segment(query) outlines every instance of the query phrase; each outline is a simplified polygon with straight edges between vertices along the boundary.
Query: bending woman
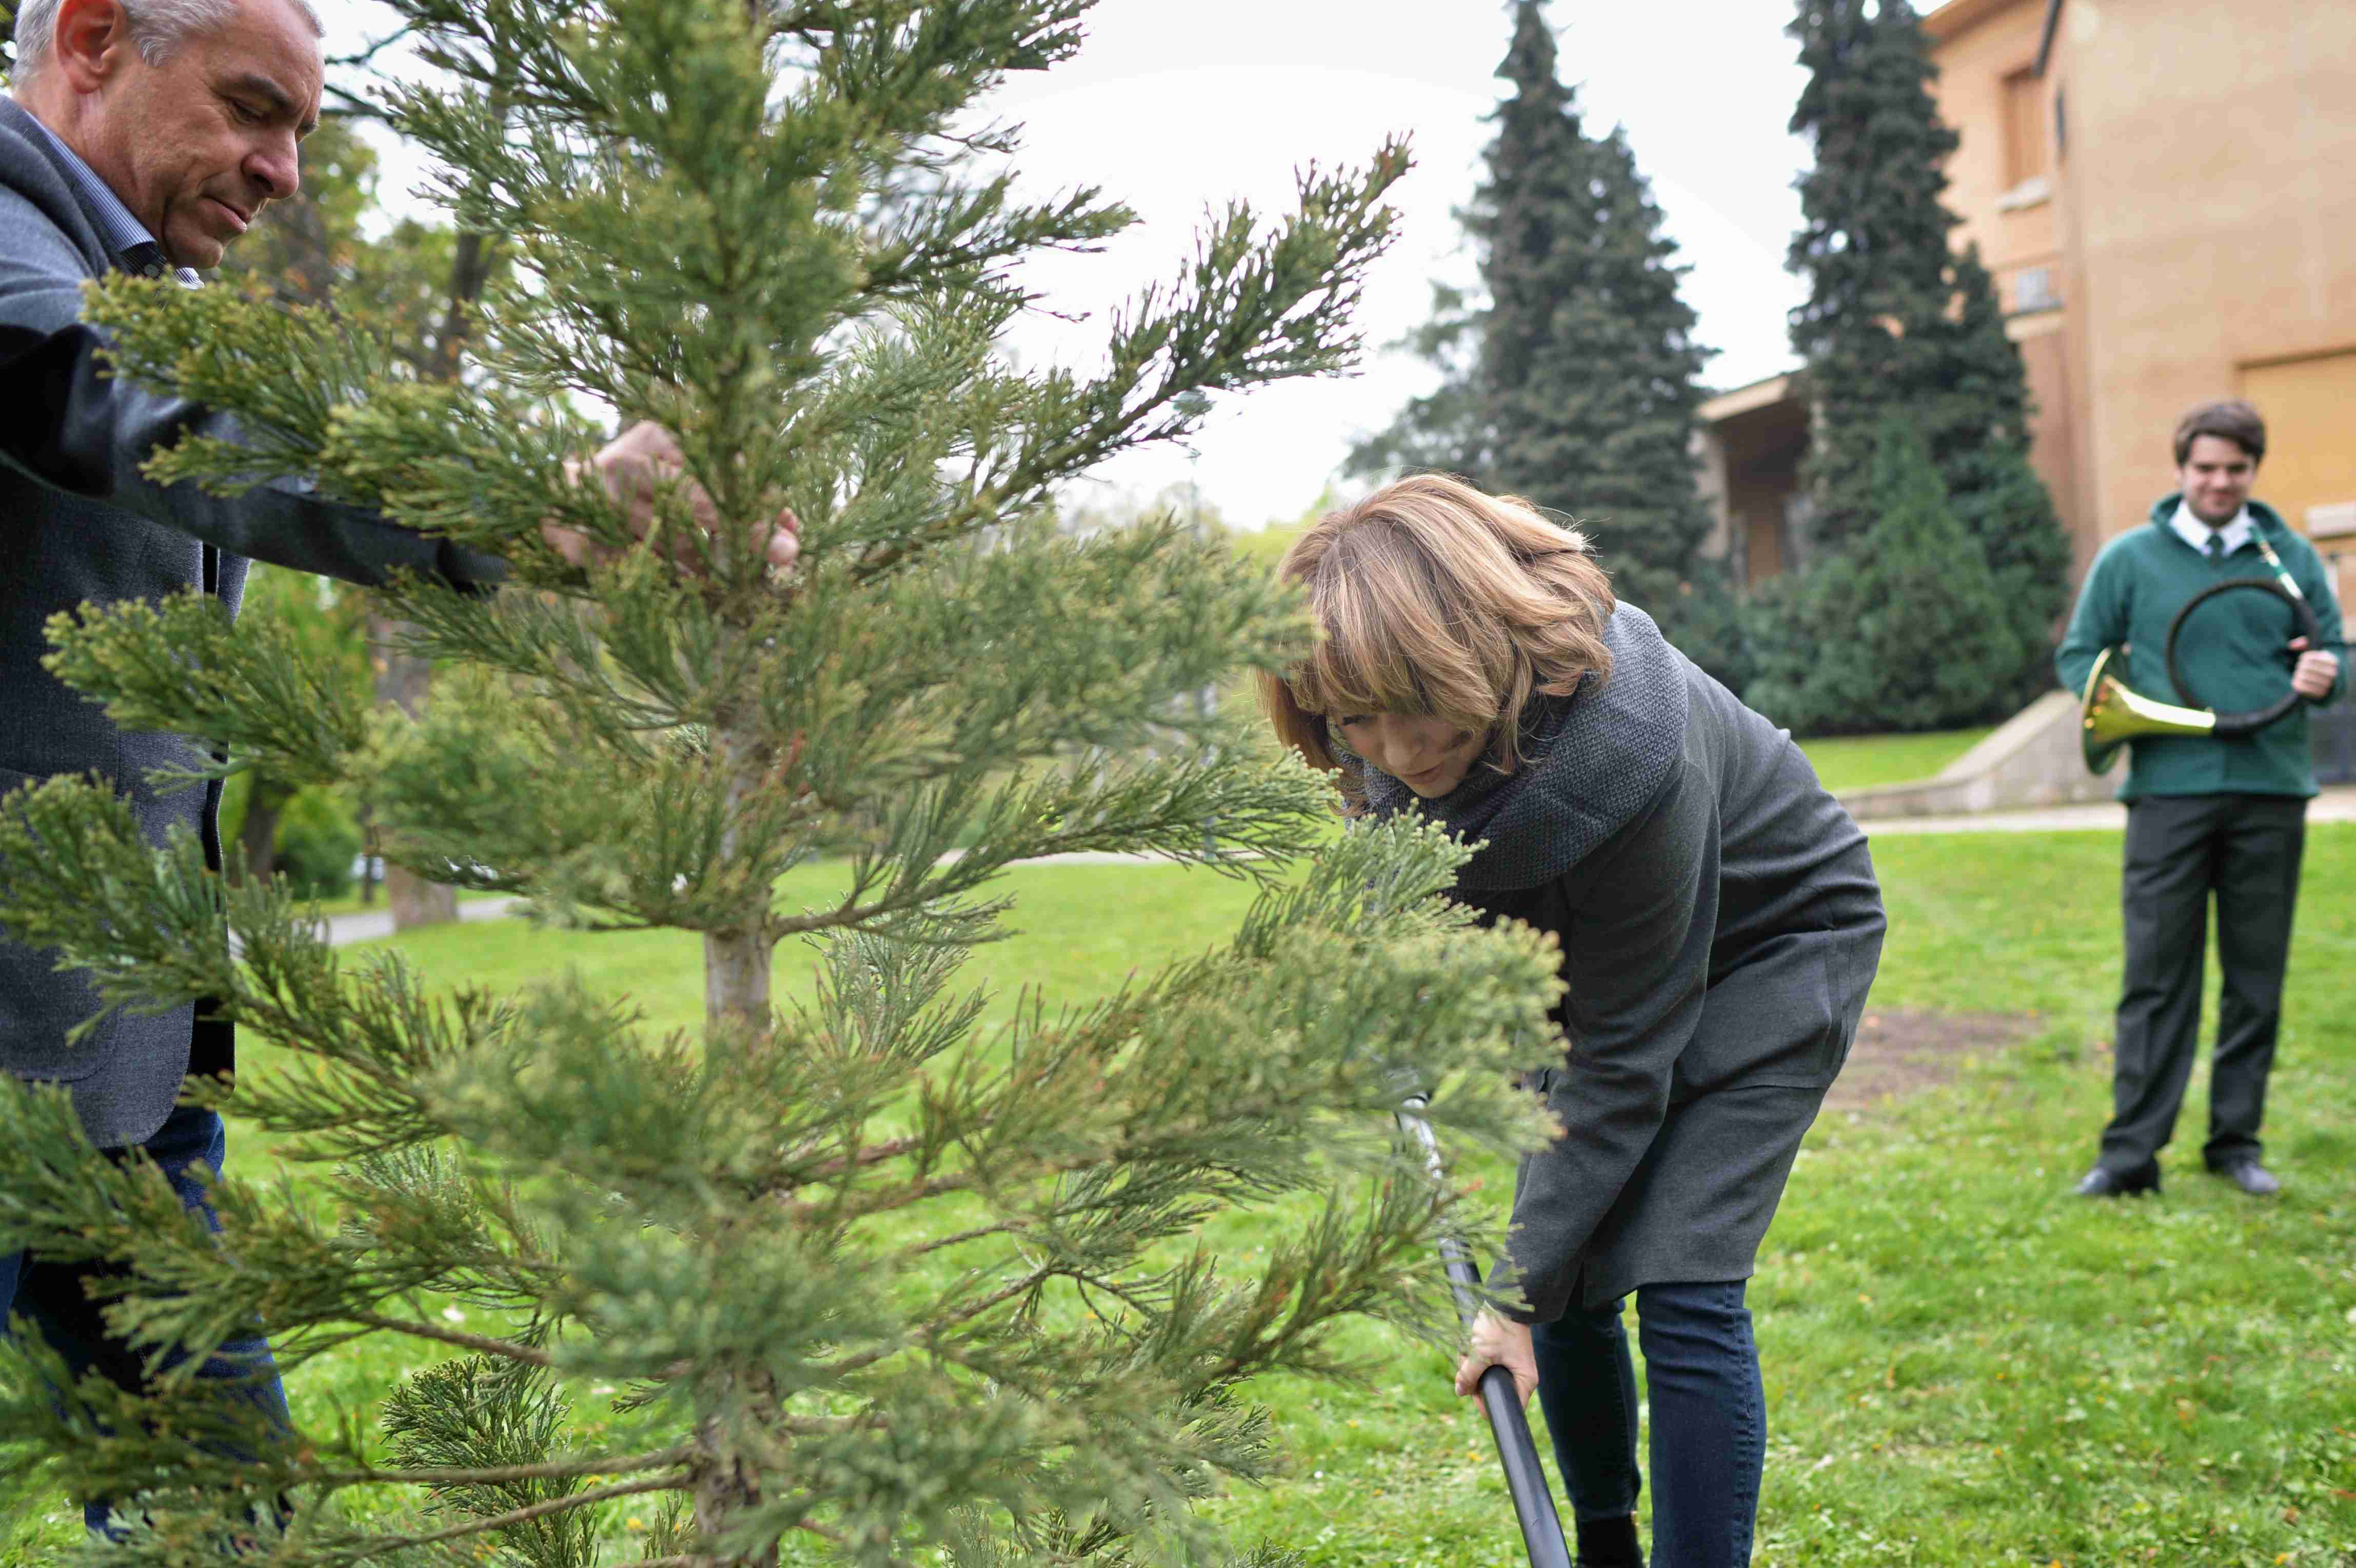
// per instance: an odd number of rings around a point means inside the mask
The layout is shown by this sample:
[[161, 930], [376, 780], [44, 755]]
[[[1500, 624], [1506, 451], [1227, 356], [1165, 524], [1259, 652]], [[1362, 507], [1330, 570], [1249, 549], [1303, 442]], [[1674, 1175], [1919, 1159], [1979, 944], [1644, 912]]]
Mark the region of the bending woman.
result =
[[1323, 635], [1308, 660], [1264, 690], [1279, 737], [1335, 776], [1350, 816], [1422, 815], [1480, 845], [1451, 894], [1491, 920], [1511, 917], [1557, 934], [1568, 992], [1556, 1011], [1569, 1049], [1533, 1079], [1564, 1136], [1521, 1165], [1508, 1248], [1489, 1283], [1506, 1308], [1479, 1320], [1455, 1381], [1464, 1394], [1494, 1363], [1538, 1393], [1576, 1517], [1582, 1568], [1642, 1567], [1635, 1529], [1638, 1403], [1620, 1307], [1634, 1294], [1649, 1384], [1655, 1568], [1731, 1568], [1749, 1563], [1765, 1446], [1763, 1393], [1744, 1288], [1798, 1147], [1849, 1049], [1877, 965], [1886, 921], [1865, 840], [1790, 739], [1676, 652], [1641, 609], [1617, 602], [1580, 534], [1456, 480], [1429, 475], [1401, 481], [1319, 521], [1287, 553], [1280, 571], [1307, 588]]

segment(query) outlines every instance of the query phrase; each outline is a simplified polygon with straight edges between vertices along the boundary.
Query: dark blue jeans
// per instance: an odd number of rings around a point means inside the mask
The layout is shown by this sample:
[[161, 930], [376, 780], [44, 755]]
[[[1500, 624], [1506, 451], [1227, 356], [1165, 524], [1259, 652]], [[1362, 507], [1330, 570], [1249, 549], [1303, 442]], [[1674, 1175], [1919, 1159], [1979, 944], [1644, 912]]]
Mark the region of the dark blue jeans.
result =
[[[1750, 1562], [1765, 1448], [1763, 1390], [1743, 1282], [1653, 1284], [1636, 1291], [1641, 1346], [1645, 1360], [1654, 1490], [1651, 1568], [1745, 1568]], [[1642, 1486], [1637, 1456], [1639, 1400], [1619, 1300], [1593, 1311], [1574, 1308], [1558, 1321], [1533, 1327], [1539, 1398], [1576, 1519], [1593, 1521], [1633, 1515]]]
[[[74, 1377], [94, 1369], [123, 1388], [138, 1389], [144, 1381], [138, 1353], [106, 1332], [99, 1305], [87, 1298], [84, 1280], [111, 1271], [109, 1264], [45, 1263], [23, 1253], [0, 1253], [0, 1332], [11, 1313], [26, 1318], [63, 1358]], [[159, 1131], [141, 1146], [170, 1181], [185, 1205], [218, 1233], [220, 1225], [190, 1168], [200, 1165], [219, 1172], [226, 1154], [226, 1131], [217, 1113], [182, 1105], [175, 1110]], [[282, 1431], [292, 1433], [291, 1418], [266, 1339], [258, 1335], [227, 1343], [200, 1369], [199, 1377], [222, 1380], [231, 1397], [252, 1401]], [[85, 1520], [91, 1531], [104, 1531], [110, 1505], [102, 1499], [85, 1502]], [[109, 1158], [123, 1158], [129, 1150], [108, 1150]]]

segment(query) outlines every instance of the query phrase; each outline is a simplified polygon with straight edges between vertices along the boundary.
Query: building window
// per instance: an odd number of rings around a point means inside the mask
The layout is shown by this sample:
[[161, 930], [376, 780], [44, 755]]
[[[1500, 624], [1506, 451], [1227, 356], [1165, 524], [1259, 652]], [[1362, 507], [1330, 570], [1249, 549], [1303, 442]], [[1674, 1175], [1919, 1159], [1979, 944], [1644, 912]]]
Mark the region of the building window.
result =
[[2059, 309], [2062, 304], [2051, 266], [2023, 268], [2013, 275], [2013, 311], [2019, 314]]
[[2006, 77], [2002, 85], [2005, 112], [2007, 187], [2015, 187], [2048, 173], [2050, 159], [2041, 81], [2033, 69], [2023, 69]]

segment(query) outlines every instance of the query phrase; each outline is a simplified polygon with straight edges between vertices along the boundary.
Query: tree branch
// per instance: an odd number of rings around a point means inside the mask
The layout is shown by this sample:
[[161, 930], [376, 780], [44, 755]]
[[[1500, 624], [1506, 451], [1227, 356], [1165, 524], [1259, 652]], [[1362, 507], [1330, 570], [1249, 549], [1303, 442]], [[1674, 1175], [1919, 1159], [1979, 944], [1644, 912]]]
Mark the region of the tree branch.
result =
[[553, 1359], [547, 1352], [509, 1340], [438, 1328], [429, 1323], [387, 1317], [374, 1314], [356, 1313], [346, 1315], [348, 1320], [367, 1327], [443, 1342], [544, 1368], [553, 1366]]
[[[709, 1568], [711, 1559], [691, 1554], [679, 1554], [659, 1558], [630, 1561], [626, 1568]], [[810, 1520], [804, 1520], [796, 1522], [793, 1528], [814, 1535], [838, 1547], [845, 1546], [848, 1539], [841, 1532]], [[892, 1558], [886, 1560], [894, 1564], [904, 1564], [905, 1559]]]
[[323, 90], [326, 100], [321, 110], [323, 117], [344, 119], [385, 121], [391, 118], [381, 106], [360, 95], [333, 83], [327, 83]]
[[[1055, 1275], [1058, 1271], [1040, 1268], [940, 1320], [937, 1324], [911, 1337], [916, 1347], [937, 1350], [939, 1331], [969, 1321], [1015, 1296], [1027, 1293]], [[871, 1349], [830, 1365], [827, 1371], [835, 1376], [864, 1368], [894, 1353], [904, 1346], [885, 1345]]]
[[357, 53], [327, 58], [323, 63], [329, 67], [365, 68], [372, 64], [375, 57], [384, 49], [410, 36], [418, 29], [414, 22], [404, 25], [396, 31], [370, 44]]
[[794, 1179], [792, 1185], [798, 1187], [846, 1174], [893, 1159], [922, 1147], [923, 1139], [914, 1136], [902, 1136], [859, 1150], [850, 1156], [828, 1161]]
[[904, 1250], [900, 1255], [902, 1259], [912, 1259], [944, 1248], [1023, 1229], [1025, 1222], [1019, 1221], [1003, 1221], [920, 1243]]
[[484, 1516], [429, 1534], [383, 1538], [369, 1542], [369, 1552], [376, 1555], [393, 1550], [432, 1544], [530, 1521], [536, 1519], [620, 1497], [665, 1490], [685, 1490], [690, 1481], [682, 1471], [665, 1477], [616, 1484], [569, 1495], [494, 1516]]
[[305, 1479], [337, 1487], [360, 1484], [402, 1484], [438, 1487], [496, 1484], [520, 1480], [562, 1478], [594, 1474], [625, 1474], [683, 1463], [693, 1455], [691, 1446], [681, 1445], [669, 1449], [632, 1456], [474, 1469], [385, 1470], [373, 1468], [318, 1475]]
[[908, 1185], [896, 1192], [880, 1196], [868, 1202], [839, 1208], [830, 1205], [796, 1205], [802, 1209], [823, 1209], [848, 1219], [865, 1219], [935, 1197], [969, 1189], [977, 1185], [977, 1179], [971, 1172], [960, 1171], [948, 1173]]

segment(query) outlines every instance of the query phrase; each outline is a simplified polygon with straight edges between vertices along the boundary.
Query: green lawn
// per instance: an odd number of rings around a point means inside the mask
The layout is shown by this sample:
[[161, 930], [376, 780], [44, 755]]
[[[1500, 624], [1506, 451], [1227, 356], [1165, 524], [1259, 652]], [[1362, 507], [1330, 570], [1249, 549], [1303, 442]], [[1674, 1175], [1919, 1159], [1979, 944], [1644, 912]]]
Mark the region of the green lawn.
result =
[[[1772, 1411], [1759, 1564], [2326, 1566], [2356, 1563], [2356, 1136], [2345, 1112], [2356, 1040], [2356, 907], [2334, 891], [2356, 876], [2356, 827], [2315, 828], [2268, 1135], [2286, 1195], [2255, 1204], [2198, 1172], [2199, 1085], [2160, 1200], [2094, 1206], [2069, 1196], [2107, 1104], [2107, 1019], [2117, 965], [2116, 836], [1936, 836], [1877, 843], [1893, 919], [1876, 1007], [2036, 1013], [2043, 1027], [2029, 1043], [1941, 1089], [1872, 1113], [1831, 1116], [1811, 1135], [1753, 1286]], [[1368, 1371], [1356, 1385], [1265, 1381], [1292, 1466], [1290, 1478], [1211, 1505], [1240, 1539], [1281, 1541], [1321, 1568], [1511, 1565], [1523, 1560], [1477, 1412], [1449, 1396], [1442, 1355], [1362, 1327], [1347, 1336]], [[1248, 889], [1205, 873], [1152, 867], [1055, 865], [1010, 874], [1022, 934], [979, 953], [973, 969], [1008, 1008], [1025, 981], [1059, 1001], [1101, 994], [1129, 971], [1221, 939], [1248, 901]], [[428, 976], [509, 982], [573, 965], [659, 1019], [693, 1017], [701, 966], [690, 939], [665, 934], [578, 937], [503, 922], [412, 933], [402, 947]], [[367, 1407], [408, 1358], [372, 1344], [347, 1348], [304, 1369], [292, 1386], [298, 1420], [315, 1425]], [[70, 1534], [61, 1509], [20, 1529], [0, 1562]], [[1237, 1254], [1265, 1243], [1266, 1232], [1232, 1222], [1209, 1233]], [[806, 953], [781, 955], [781, 987], [806, 984]], [[250, 1141], [236, 1149], [244, 1174], [262, 1174], [268, 1151]], [[817, 900], [831, 874], [821, 867], [787, 889]], [[1489, 1190], [1509, 1190], [1506, 1171], [1487, 1170]]]
[[1986, 727], [1921, 734], [1831, 738], [1799, 742], [1826, 787], [1834, 792], [1928, 779], [1956, 760], [1992, 731]]

